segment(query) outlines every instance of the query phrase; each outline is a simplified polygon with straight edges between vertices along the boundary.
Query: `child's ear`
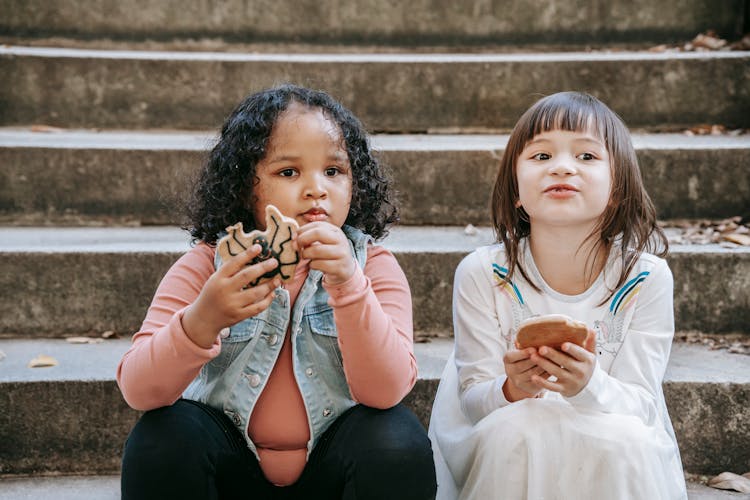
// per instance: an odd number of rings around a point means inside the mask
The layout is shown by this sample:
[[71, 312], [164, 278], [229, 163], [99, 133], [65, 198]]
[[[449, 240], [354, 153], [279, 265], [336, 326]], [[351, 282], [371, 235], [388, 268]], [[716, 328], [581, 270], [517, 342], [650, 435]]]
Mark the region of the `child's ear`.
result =
[[516, 201], [514, 205], [516, 208], [521, 208], [522, 204], [520, 200], [521, 199], [517, 200]]

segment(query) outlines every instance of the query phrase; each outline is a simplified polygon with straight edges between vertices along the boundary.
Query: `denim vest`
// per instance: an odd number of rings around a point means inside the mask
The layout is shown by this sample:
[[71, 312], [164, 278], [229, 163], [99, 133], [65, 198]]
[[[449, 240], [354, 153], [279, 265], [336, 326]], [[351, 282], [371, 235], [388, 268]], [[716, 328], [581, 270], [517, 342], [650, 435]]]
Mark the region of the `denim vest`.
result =
[[[333, 421], [345, 411], [356, 404], [351, 395], [343, 371], [342, 356], [338, 346], [337, 331], [331, 307], [328, 303], [329, 295], [321, 286], [322, 271], [310, 270], [292, 309], [288, 290], [281, 288], [275, 289], [275, 298], [269, 307], [257, 316], [246, 319], [230, 327], [228, 336], [222, 338], [221, 353], [206, 364], [184, 392], [183, 397], [201, 402], [222, 410], [231, 420], [245, 438], [250, 449], [257, 455], [256, 447], [247, 433], [249, 418], [276, 362], [288, 330], [291, 334], [292, 358], [294, 374], [303, 399], [310, 428], [310, 440], [307, 444], [308, 457], [320, 437]], [[364, 268], [368, 243], [372, 238], [356, 228], [342, 226], [353, 254], [359, 266]], [[220, 257], [217, 252], [215, 260], [215, 267], [220, 266]]]

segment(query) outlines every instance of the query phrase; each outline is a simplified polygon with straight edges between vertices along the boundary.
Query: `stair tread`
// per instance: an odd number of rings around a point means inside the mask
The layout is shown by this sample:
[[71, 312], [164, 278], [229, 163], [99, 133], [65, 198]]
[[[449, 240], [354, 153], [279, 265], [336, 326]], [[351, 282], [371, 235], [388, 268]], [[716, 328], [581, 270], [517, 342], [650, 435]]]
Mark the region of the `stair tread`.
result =
[[[62, 339], [0, 339], [0, 351], [4, 352], [5, 357], [0, 363], [0, 383], [18, 382], [65, 381], [103, 381], [114, 380], [116, 367], [122, 355], [130, 346], [130, 338], [108, 339], [97, 344], [74, 344]], [[746, 355], [730, 353], [725, 350], [712, 350], [705, 346], [679, 342], [674, 342], [664, 382], [715, 383], [750, 384], [750, 373], [747, 369], [748, 359]], [[453, 346], [452, 338], [435, 338], [429, 342], [415, 343], [415, 352], [419, 369], [419, 378], [426, 380], [438, 380]], [[29, 361], [42, 354], [51, 356], [58, 361], [58, 366], [43, 368], [28, 368]]]
[[554, 62], [587, 61], [631, 61], [635, 60], [654, 61], [674, 59], [735, 59], [746, 58], [750, 55], [750, 51], [653, 52], [647, 51], [616, 50], [555, 52], [493, 53], [420, 53], [416, 52], [402, 53], [335, 53], [331, 52], [309, 53], [271, 53], [157, 50], [120, 50], [83, 48], [47, 47], [16, 45], [0, 45], [0, 55], [67, 58], [126, 59], [185, 61], [251, 61], [290, 62], [338, 62], [342, 63], [357, 62], [413, 63], [428, 62], [524, 62], [545, 61]]
[[[0, 252], [80, 253], [101, 252], [121, 253], [126, 252], [186, 252], [189, 248], [189, 234], [176, 226], [100, 227], [38, 227], [0, 227]], [[396, 253], [417, 253], [470, 252], [480, 246], [490, 244], [494, 241], [493, 230], [488, 227], [477, 227], [470, 231], [476, 234], [468, 234], [464, 226], [395, 226], [382, 242], [383, 246]], [[717, 244], [685, 244], [669, 246], [671, 254], [698, 253], [750, 253], [750, 247], [744, 246], [730, 248]], [[678, 232], [679, 228], [668, 227], [664, 230], [669, 234]]]
[[[203, 151], [212, 146], [216, 133], [212, 131], [152, 130], [131, 131], [125, 130], [51, 129], [48, 132], [37, 132], [28, 127], [0, 127], [0, 147], [49, 148], [73, 149], [176, 150]], [[384, 151], [480, 151], [505, 149], [508, 139], [508, 134], [374, 134], [371, 141], [374, 149]], [[734, 135], [689, 135], [678, 133], [633, 133], [632, 138], [635, 149], [727, 149], [750, 148], [750, 134]]]
[[[93, 475], [91, 476], [35, 476], [7, 477], [0, 481], [0, 496], [6, 500], [30, 500], [40, 498], [54, 498], [58, 500], [114, 500], [120, 498], [120, 475]], [[727, 500], [746, 497], [738, 492], [715, 489], [690, 480], [687, 484], [688, 500]]]

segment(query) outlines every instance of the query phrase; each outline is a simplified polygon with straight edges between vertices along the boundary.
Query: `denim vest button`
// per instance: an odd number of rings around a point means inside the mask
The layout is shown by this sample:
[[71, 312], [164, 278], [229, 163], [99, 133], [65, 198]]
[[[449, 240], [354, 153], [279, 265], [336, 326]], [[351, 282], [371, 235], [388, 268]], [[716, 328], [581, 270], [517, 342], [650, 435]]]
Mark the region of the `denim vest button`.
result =
[[325, 409], [324, 409], [322, 413], [324, 417], [327, 417], [331, 415], [332, 414], [332, 410], [327, 408]]
[[230, 333], [230, 328], [226, 327], [221, 330], [219, 334], [220, 338], [224, 339], [229, 337]]
[[268, 337], [267, 341], [270, 346], [273, 346], [277, 344], [279, 340], [279, 337], [276, 333], [272, 334]]
[[241, 424], [241, 419], [239, 415], [235, 413], [231, 413], [231, 419], [234, 425], [236, 426], [240, 426]]
[[253, 374], [248, 377], [248, 380], [251, 387], [256, 387], [260, 385], [261, 379], [259, 375], [257, 374]]
[[309, 377], [311, 377], [313, 374], [313, 369], [311, 368], [307, 368], [305, 371], [306, 375]]

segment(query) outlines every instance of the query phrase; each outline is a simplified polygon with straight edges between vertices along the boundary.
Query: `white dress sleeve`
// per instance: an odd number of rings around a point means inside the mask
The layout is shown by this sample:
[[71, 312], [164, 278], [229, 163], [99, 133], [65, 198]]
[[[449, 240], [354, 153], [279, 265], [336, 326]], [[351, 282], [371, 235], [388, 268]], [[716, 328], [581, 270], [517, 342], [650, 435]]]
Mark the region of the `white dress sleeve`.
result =
[[591, 379], [581, 392], [567, 399], [573, 406], [595, 409], [603, 412], [637, 416], [649, 425], [659, 418], [658, 409], [662, 382], [666, 369], [674, 333], [673, 300], [673, 277], [664, 259], [658, 259], [642, 285], [631, 321], [619, 351], [607, 374], [597, 363]]
[[505, 344], [501, 334], [504, 321], [508, 328], [512, 321], [512, 312], [509, 305], [506, 316], [501, 306], [499, 313], [494, 298], [493, 287], [497, 286], [492, 280], [488, 271], [490, 264], [482, 261], [481, 249], [466, 257], [459, 265], [455, 273], [453, 299], [453, 315], [455, 346], [455, 358], [459, 384], [459, 396], [462, 409], [474, 424], [496, 409], [509, 404], [502, 391], [502, 387], [507, 377], [505, 373], [502, 358], [506, 351]]

